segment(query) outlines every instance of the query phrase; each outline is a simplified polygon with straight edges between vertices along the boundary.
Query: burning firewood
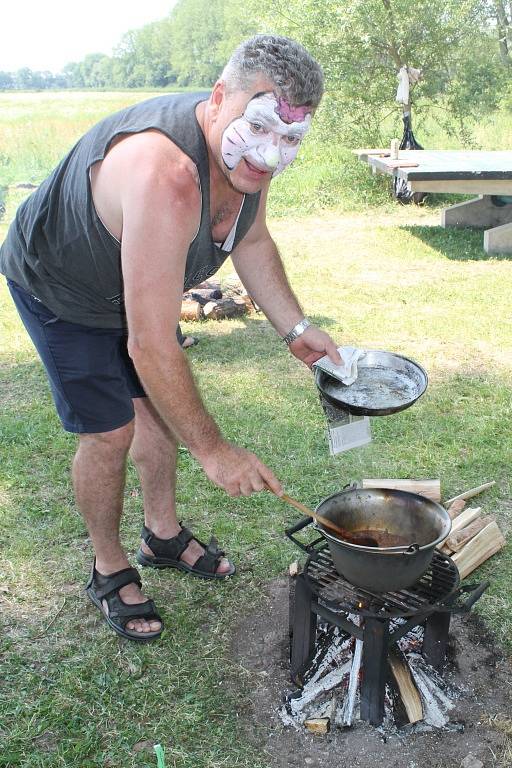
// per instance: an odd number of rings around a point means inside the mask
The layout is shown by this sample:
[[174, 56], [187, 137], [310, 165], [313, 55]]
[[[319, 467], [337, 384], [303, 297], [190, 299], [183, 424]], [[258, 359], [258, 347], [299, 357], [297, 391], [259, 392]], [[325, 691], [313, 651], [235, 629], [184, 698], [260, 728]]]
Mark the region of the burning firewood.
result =
[[397, 686], [408, 718], [410, 723], [414, 723], [423, 719], [423, 708], [420, 695], [414, 682], [407, 662], [403, 654], [393, 650], [389, 655], [389, 662], [393, 676]]

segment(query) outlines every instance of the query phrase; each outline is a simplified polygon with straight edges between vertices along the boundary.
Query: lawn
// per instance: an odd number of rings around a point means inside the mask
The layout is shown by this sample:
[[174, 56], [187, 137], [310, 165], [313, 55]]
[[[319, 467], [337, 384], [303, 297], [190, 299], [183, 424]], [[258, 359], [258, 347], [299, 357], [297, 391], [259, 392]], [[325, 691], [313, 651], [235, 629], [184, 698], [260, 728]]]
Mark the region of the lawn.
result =
[[[0, 293], [1, 338], [0, 577], [2, 676], [0, 686], [0, 767], [135, 768], [157, 765], [150, 746], [157, 741], [165, 746], [167, 768], [265, 768], [269, 760], [245, 734], [239, 717], [252, 681], [230, 655], [232, 625], [259, 604], [268, 581], [282, 575], [297, 553], [282, 532], [299, 515], [268, 493], [233, 500], [211, 485], [185, 450], [179, 452], [179, 514], [202, 538], [214, 531], [238, 566], [240, 573], [226, 584], [202, 583], [177, 572], [142, 572], [146, 590], [162, 611], [167, 629], [160, 643], [140, 647], [115, 638], [83, 593], [93, 552], [73, 500], [68, 475], [76, 440], [59, 429], [41, 367], [1, 284]], [[511, 443], [512, 327], [510, 309], [511, 259], [489, 257], [482, 251], [482, 233], [438, 229], [436, 208], [375, 207], [372, 193], [357, 211], [341, 199], [328, 210], [314, 208], [306, 188], [303, 216], [296, 206], [288, 216], [273, 217], [269, 224], [306, 313], [342, 343], [392, 350], [413, 357], [429, 371], [429, 389], [413, 408], [396, 415], [372, 420], [373, 443], [333, 458], [328, 455], [324, 420], [310, 372], [291, 357], [261, 314], [235, 320], [184, 325], [201, 342], [187, 354], [205, 401], [226, 436], [254, 451], [276, 471], [289, 494], [310, 505], [361, 477], [441, 477], [444, 498], [494, 478], [496, 485], [478, 500], [485, 512], [494, 514], [506, 535], [511, 530]], [[510, 545], [474, 574], [493, 583], [477, 607], [507, 650], [512, 647], [511, 550]], [[136, 473], [129, 467], [122, 535], [129, 554], [134, 555], [142, 514], [142, 500]], [[0, 239], [24, 190], [11, 190]]]

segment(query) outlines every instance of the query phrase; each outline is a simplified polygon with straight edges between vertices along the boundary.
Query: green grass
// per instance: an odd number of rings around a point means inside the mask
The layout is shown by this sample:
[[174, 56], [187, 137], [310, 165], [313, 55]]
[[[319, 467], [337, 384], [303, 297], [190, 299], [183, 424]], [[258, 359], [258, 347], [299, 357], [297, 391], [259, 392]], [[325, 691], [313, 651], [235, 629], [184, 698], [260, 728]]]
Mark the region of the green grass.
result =
[[[297, 520], [297, 513], [266, 493], [233, 500], [211, 485], [185, 450], [180, 452], [178, 497], [181, 516], [203, 537], [214, 531], [239, 567], [239, 576], [225, 584], [202, 583], [173, 572], [142, 572], [146, 590], [162, 611], [167, 629], [162, 641], [143, 648], [115, 639], [82, 593], [93, 553], [73, 499], [68, 474], [76, 439], [60, 431], [42, 370], [2, 284], [0, 291], [0, 403], [0, 598], [1, 604], [0, 767], [134, 768], [157, 765], [150, 747], [136, 751], [141, 742], [161, 742], [166, 748], [167, 768], [266, 768], [269, 760], [240, 723], [253, 681], [230, 657], [231, 629], [241, 615], [258, 607], [267, 581], [282, 574], [297, 552], [282, 534], [285, 526]], [[436, 211], [369, 204], [356, 214], [341, 198], [331, 212], [310, 206], [312, 191], [297, 171], [297, 176], [281, 176], [275, 212], [284, 212], [287, 199], [295, 198], [291, 214], [270, 221], [292, 282], [308, 314], [342, 343], [393, 350], [417, 359], [430, 373], [428, 392], [413, 408], [391, 417], [374, 419], [372, 444], [331, 459], [328, 454], [323, 417], [310, 373], [289, 356], [264, 317], [185, 325], [184, 330], [201, 338], [188, 355], [205, 400], [227, 437], [255, 451], [278, 474], [290, 494], [313, 506], [348, 482], [366, 477], [441, 477], [444, 498], [493, 478], [497, 485], [478, 499], [485, 512], [494, 514], [506, 535], [511, 528], [511, 444], [512, 324], [510, 320], [511, 259], [489, 257], [482, 251], [482, 233], [438, 229]], [[491, 587], [477, 607], [509, 651], [512, 633], [510, 585], [511, 549], [509, 544], [471, 578], [491, 578]], [[143, 507], [137, 477], [130, 466], [121, 536], [132, 558], [137, 545]], [[10, 193], [0, 239], [25, 190]], [[80, 123], [80, 107], [71, 105], [69, 141]], [[322, 189], [322, 169], [312, 168], [306, 173]], [[342, 183], [334, 170], [327, 187]]]

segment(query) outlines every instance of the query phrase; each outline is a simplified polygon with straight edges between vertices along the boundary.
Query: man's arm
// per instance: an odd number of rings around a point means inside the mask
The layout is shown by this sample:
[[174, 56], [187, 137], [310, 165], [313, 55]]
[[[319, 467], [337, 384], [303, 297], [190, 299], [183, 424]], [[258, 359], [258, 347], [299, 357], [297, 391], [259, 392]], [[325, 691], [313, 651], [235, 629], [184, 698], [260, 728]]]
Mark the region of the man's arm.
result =
[[121, 251], [125, 298], [129, 335], [128, 349], [138, 373], [150, 399], [177, 439], [187, 446], [211, 480], [232, 495], [247, 495], [268, 485], [278, 493], [282, 492], [281, 486], [271, 471], [252, 454], [225, 441], [213, 419], [203, 405], [185, 356], [175, 337], [181, 306], [186, 256], [199, 222], [201, 199], [194, 174], [186, 159], [176, 163], [175, 149], [164, 136], [146, 135], [146, 140], [131, 143], [125, 150], [122, 166], [130, 171], [119, 181], [123, 222]]
[[[279, 334], [284, 338], [304, 317], [304, 313], [288, 281], [284, 267], [275, 244], [268, 231], [265, 220], [266, 194], [262, 192], [259, 208], [255, 221], [246, 236], [232, 253], [232, 260], [238, 274], [249, 294], [261, 308]], [[342, 364], [336, 345], [329, 335], [314, 326], [310, 326], [295, 340], [289, 346], [291, 352], [308, 366], [327, 353], [336, 364]]]

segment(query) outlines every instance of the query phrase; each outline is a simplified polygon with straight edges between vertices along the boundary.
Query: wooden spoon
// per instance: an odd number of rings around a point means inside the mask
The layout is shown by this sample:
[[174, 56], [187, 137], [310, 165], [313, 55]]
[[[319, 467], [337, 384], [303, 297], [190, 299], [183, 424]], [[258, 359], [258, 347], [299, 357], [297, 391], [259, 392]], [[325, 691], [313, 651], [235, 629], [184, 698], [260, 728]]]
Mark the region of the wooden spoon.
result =
[[324, 527], [335, 533], [337, 537], [354, 544], [362, 546], [379, 547], [377, 540], [362, 533], [348, 531], [330, 520], [312, 510], [297, 500], [284, 493], [280, 496], [275, 494], [282, 500], [293, 506], [307, 516], [309, 516]]

